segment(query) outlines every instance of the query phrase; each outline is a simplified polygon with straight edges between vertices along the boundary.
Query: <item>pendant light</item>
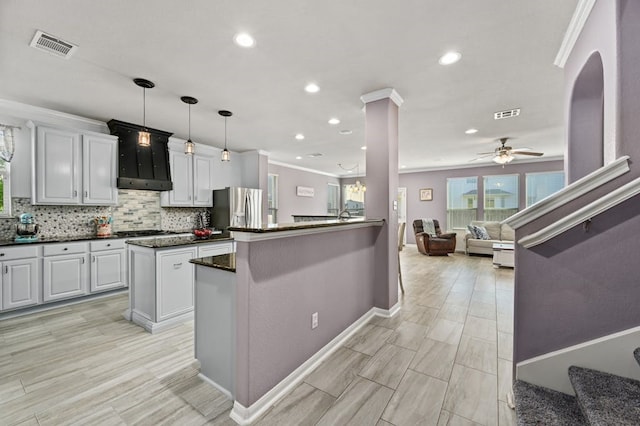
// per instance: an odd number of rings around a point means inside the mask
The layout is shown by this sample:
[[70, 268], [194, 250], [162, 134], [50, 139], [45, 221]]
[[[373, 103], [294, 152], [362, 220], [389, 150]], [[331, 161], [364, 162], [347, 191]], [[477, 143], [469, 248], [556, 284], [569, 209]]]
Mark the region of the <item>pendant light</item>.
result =
[[135, 84], [143, 88], [143, 124], [142, 128], [139, 132], [138, 137], [138, 145], [144, 147], [150, 147], [150, 134], [146, 126], [146, 89], [150, 89], [156, 86], [154, 83], [148, 80], [140, 78], [137, 78], [133, 80]]
[[183, 102], [189, 105], [189, 128], [188, 139], [185, 143], [185, 154], [192, 155], [194, 154], [195, 144], [192, 142], [190, 133], [191, 127], [191, 112], [190, 114], [191, 105], [198, 103], [198, 99], [188, 96], [184, 96], [180, 98]]
[[222, 110], [218, 111], [219, 115], [223, 116], [225, 120], [225, 142], [224, 149], [221, 154], [221, 161], [225, 162], [229, 162], [230, 160], [230, 152], [227, 148], [227, 118], [233, 115], [232, 112], [225, 110]]

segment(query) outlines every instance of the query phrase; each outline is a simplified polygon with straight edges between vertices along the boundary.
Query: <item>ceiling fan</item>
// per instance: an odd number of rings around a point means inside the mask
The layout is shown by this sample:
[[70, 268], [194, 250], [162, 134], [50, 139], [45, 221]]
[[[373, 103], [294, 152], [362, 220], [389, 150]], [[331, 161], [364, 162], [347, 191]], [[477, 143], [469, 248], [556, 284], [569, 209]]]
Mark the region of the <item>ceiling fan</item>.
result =
[[498, 147], [492, 152], [478, 153], [479, 157], [470, 161], [474, 161], [491, 156], [493, 156], [492, 160], [496, 163], [503, 165], [513, 161], [515, 155], [524, 155], [540, 157], [544, 154], [540, 152], [531, 151], [530, 149], [526, 148], [515, 149], [510, 146], [506, 146], [506, 142], [510, 139], [505, 137], [498, 140], [502, 145]]

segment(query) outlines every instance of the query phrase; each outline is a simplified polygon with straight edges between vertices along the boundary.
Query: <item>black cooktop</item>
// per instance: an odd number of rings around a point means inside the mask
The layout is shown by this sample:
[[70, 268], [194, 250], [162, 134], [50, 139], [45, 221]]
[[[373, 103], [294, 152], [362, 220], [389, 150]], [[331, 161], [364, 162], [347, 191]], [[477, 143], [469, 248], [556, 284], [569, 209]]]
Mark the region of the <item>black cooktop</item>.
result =
[[145, 230], [123, 231], [118, 231], [117, 234], [118, 237], [129, 238], [142, 237], [151, 236], [174, 235], [178, 233], [171, 231], [157, 230], [153, 229], [151, 230]]

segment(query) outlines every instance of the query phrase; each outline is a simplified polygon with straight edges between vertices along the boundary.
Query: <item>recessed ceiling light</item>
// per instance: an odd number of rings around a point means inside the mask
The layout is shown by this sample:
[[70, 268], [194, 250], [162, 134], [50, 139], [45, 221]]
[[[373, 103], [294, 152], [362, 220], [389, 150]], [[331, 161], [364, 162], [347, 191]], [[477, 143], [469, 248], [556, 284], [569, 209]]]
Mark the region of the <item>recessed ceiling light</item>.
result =
[[361, 149], [361, 150], [365, 150], [368, 148], [366, 146], [362, 146]]
[[249, 47], [253, 47], [255, 44], [255, 40], [252, 36], [247, 33], [239, 33], [235, 35], [234, 40], [237, 45], [248, 48]]
[[303, 158], [300, 156], [296, 156], [297, 161], [298, 160], [301, 160]]
[[461, 53], [454, 51], [450, 51], [441, 56], [438, 62], [442, 65], [449, 65], [453, 64], [457, 62], [461, 59]]
[[478, 129], [472, 128], [465, 130], [465, 134], [474, 134], [478, 132]]
[[314, 83], [310, 83], [305, 86], [305, 91], [309, 93], [317, 93], [320, 89], [318, 85]]
[[345, 130], [341, 130], [340, 129], [339, 134], [344, 135], [349, 135], [353, 133], [353, 131], [352, 130], [344, 129]]
[[336, 125], [340, 123], [340, 121], [339, 119], [334, 117], [335, 118], [330, 118], [328, 121], [328, 123], [332, 125]]
[[399, 166], [403, 169], [404, 169], [408, 166], [404, 165]]
[[305, 136], [303, 134], [299, 133], [295, 135], [295, 139], [298, 140], [304, 140], [305, 138]]
[[351, 170], [346, 171], [349, 173], [353, 173], [353, 171]]

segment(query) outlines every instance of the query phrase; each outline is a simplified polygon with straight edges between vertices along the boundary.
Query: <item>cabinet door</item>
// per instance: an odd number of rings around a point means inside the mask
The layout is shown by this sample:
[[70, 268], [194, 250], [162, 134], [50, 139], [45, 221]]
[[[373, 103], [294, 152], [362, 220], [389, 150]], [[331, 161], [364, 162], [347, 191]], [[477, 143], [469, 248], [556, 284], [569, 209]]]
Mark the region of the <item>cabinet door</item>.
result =
[[209, 156], [197, 155], [193, 155], [193, 186], [194, 206], [204, 206], [209, 207], [213, 206], [212, 180], [213, 176], [213, 158]]
[[188, 261], [196, 257], [196, 248], [190, 248], [188, 249], [167, 251], [158, 253], [158, 266], [160, 269], [157, 274], [158, 280], [158, 321], [193, 310], [194, 279], [194, 265]]
[[118, 250], [108, 250], [91, 254], [91, 272], [90, 291], [94, 292], [113, 289], [125, 286], [125, 249]]
[[86, 254], [76, 254], [74, 255], [52, 256], [43, 258], [43, 287], [44, 291], [43, 298], [45, 302], [88, 294], [88, 264], [86, 261]]
[[174, 206], [193, 206], [192, 193], [192, 157], [180, 152], [171, 151], [169, 154], [171, 173], [173, 185], [173, 190], [168, 191], [168, 203], [164, 201], [163, 205]]
[[35, 153], [36, 158], [35, 181], [35, 193], [32, 197], [34, 204], [79, 204], [81, 199], [80, 194], [80, 133], [44, 127], [36, 127], [36, 134]]
[[38, 304], [39, 302], [39, 261], [36, 257], [31, 259], [24, 259], [2, 262], [2, 309], [11, 309]]
[[83, 135], [82, 145], [83, 161], [83, 195], [82, 199], [84, 204], [99, 205], [117, 205], [117, 190], [116, 186], [117, 174], [117, 139], [92, 135]]

